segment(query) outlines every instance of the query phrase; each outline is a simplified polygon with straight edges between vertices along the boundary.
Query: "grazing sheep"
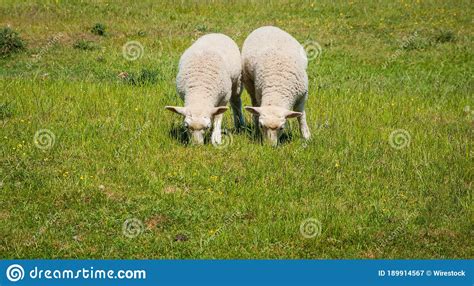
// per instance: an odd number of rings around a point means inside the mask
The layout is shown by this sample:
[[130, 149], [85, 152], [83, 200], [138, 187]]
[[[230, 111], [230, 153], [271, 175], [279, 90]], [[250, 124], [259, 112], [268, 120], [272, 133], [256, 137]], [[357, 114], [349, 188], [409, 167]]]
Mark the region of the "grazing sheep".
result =
[[239, 129], [244, 123], [240, 94], [242, 90], [241, 77], [241, 61], [239, 48], [233, 40], [224, 34], [209, 34], [201, 37], [187, 49], [181, 57], [179, 63], [179, 69], [176, 82], [179, 95], [184, 101], [184, 107], [166, 106], [166, 109], [184, 116], [184, 124], [191, 136], [192, 142], [196, 144], [204, 144], [204, 132], [211, 127], [211, 122], [214, 121], [211, 139], [212, 144], [221, 144], [221, 128], [223, 113], [228, 109], [225, 105], [230, 101], [233, 110], [235, 127]]
[[243, 82], [245, 87], [250, 95], [253, 106], [244, 108], [253, 114], [254, 122], [261, 130], [267, 142], [275, 146], [288, 118], [298, 117], [301, 134], [304, 139], [310, 139], [310, 132], [306, 122], [306, 114], [304, 110], [304, 106], [308, 96], [308, 80], [306, 72], [307, 64], [307, 59], [305, 51], [298, 41], [286, 32], [276, 27], [267, 26], [256, 29], [248, 36], [243, 45], [242, 54]]

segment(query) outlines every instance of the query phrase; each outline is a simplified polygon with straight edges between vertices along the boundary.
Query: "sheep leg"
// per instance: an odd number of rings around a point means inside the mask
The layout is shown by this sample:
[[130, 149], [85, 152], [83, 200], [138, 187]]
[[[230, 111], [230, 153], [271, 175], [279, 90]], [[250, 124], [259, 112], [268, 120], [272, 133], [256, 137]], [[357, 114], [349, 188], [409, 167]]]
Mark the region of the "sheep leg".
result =
[[242, 110], [241, 91], [242, 93], [242, 84], [239, 79], [239, 82], [233, 86], [232, 93], [230, 100], [230, 104], [232, 108], [234, 121], [234, 125], [236, 130], [238, 131], [243, 127], [245, 126], [245, 122]]
[[297, 105], [296, 111], [301, 112], [302, 112], [302, 114], [298, 119], [301, 136], [306, 140], [309, 140], [311, 136], [311, 134], [308, 125], [307, 126], [306, 113], [304, 109], [305, 101], [306, 100], [302, 100], [300, 104]]
[[223, 116], [223, 114], [219, 114], [219, 115], [214, 116], [213, 129], [211, 137], [211, 141], [213, 145], [220, 145], [221, 143], [221, 136], [222, 138], [221, 132], [221, 128]]
[[234, 125], [236, 130], [240, 130], [244, 125], [245, 127], [245, 121], [243, 116], [242, 107], [242, 102], [240, 96], [236, 96], [231, 98], [230, 103], [233, 111]]
[[[249, 95], [251, 100], [252, 106], [256, 107], [260, 106], [260, 105], [256, 97], [255, 91], [255, 87], [253, 81], [249, 79], [248, 79], [244, 81], [245, 85], [245, 87]], [[252, 116], [254, 123], [255, 129], [258, 133], [259, 127], [258, 129], [259, 120], [259, 116], [255, 114], [252, 114]]]

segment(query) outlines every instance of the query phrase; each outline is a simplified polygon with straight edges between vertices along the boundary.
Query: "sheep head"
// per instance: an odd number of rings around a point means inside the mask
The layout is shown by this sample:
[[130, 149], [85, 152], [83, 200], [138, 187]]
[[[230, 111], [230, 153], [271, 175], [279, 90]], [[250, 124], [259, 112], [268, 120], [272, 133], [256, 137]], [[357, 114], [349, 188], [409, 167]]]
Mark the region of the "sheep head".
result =
[[228, 110], [228, 107], [223, 106], [207, 108], [178, 107], [176, 106], [166, 106], [165, 109], [174, 112], [183, 116], [184, 118], [183, 122], [186, 129], [191, 138], [191, 143], [198, 145], [204, 144], [204, 135], [207, 130], [211, 128], [212, 120], [214, 116], [221, 114]]
[[270, 106], [254, 107], [246, 106], [245, 109], [258, 117], [258, 122], [259, 128], [263, 134], [264, 140], [267, 144], [274, 146], [278, 145], [278, 140], [284, 129], [287, 119], [301, 116], [303, 114], [300, 112], [291, 111], [281, 107], [274, 106]]

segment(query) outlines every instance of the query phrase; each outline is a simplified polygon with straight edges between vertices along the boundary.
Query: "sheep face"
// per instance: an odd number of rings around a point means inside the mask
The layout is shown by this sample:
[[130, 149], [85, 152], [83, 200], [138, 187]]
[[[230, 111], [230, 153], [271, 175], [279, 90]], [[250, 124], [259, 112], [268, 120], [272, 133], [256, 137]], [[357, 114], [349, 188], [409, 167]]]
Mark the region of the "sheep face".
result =
[[258, 117], [258, 122], [259, 128], [263, 134], [264, 140], [267, 144], [274, 146], [278, 146], [278, 140], [284, 129], [286, 122], [288, 118], [298, 117], [303, 114], [300, 112], [296, 112], [288, 110], [284, 108], [273, 106], [266, 106], [264, 107], [245, 107], [245, 109], [253, 114]]
[[202, 145], [204, 142], [204, 135], [207, 130], [210, 129], [211, 125], [211, 118], [206, 116], [201, 116], [192, 115], [188, 116], [184, 116], [184, 126], [186, 129], [191, 138], [192, 145], [193, 144], [198, 145]]
[[184, 117], [183, 123], [191, 139], [191, 143], [196, 145], [200, 145], [204, 144], [204, 136], [205, 132], [211, 128], [212, 122], [213, 117], [217, 115], [221, 114], [227, 110], [227, 107], [219, 107], [199, 109], [193, 108], [185, 107], [165, 106], [166, 109], [181, 115]]

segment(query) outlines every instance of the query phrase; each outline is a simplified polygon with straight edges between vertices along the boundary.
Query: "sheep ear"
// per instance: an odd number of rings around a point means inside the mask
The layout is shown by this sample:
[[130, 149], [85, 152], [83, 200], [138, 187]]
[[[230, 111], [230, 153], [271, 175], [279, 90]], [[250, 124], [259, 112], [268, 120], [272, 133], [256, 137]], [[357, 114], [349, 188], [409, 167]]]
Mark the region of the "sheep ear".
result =
[[244, 109], [251, 113], [255, 114], [256, 115], [260, 115], [260, 108], [257, 107], [245, 106]]
[[300, 112], [290, 111], [285, 115], [285, 118], [294, 118], [302, 116], [303, 113]]
[[169, 106], [165, 106], [165, 110], [166, 109], [168, 110], [184, 116], [185, 116], [185, 107]]
[[228, 109], [228, 107], [224, 106], [219, 106], [221, 107], [217, 107], [213, 110], [212, 114], [213, 116], [221, 114], [227, 111]]

